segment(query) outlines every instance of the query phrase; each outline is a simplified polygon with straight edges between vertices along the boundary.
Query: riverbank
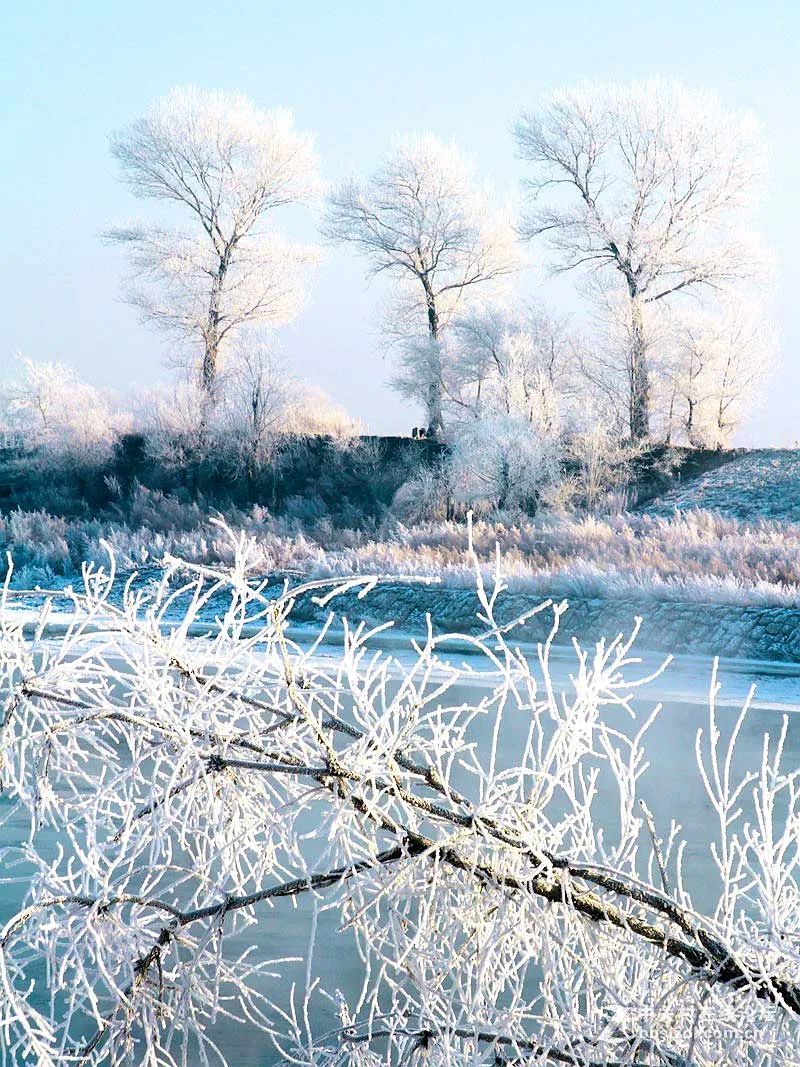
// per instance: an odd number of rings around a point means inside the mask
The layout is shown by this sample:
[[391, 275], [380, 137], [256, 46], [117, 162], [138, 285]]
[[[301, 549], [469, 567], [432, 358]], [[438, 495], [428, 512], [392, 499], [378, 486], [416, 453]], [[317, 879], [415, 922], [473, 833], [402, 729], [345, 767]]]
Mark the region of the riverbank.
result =
[[[557, 644], [571, 643], [575, 638], [583, 647], [592, 647], [599, 638], [631, 633], [638, 619], [642, 619], [637, 648], [677, 655], [715, 656], [793, 664], [800, 663], [800, 608], [747, 606], [715, 603], [667, 601], [646, 597], [627, 597], [619, 599], [570, 596], [555, 639]], [[322, 622], [331, 610], [353, 622], [379, 624], [392, 617], [397, 631], [423, 636], [430, 620], [435, 632], [478, 634], [487, 628], [479, 619], [480, 605], [475, 590], [398, 583], [378, 586], [366, 597], [359, 599], [356, 593], [344, 593], [323, 610], [308, 595], [299, 599], [292, 614], [293, 621], [309, 623]], [[502, 627], [531, 612], [544, 597], [506, 591], [496, 602], [496, 623]], [[546, 640], [552, 628], [553, 612], [548, 610], [529, 617], [513, 630], [514, 640], [534, 644]]]

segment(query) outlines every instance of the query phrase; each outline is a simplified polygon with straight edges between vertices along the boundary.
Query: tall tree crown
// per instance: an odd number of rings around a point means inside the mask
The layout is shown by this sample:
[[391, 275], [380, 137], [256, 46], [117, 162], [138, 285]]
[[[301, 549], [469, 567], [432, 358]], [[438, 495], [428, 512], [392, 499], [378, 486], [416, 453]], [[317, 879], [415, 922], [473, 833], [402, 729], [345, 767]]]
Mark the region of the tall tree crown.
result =
[[188, 87], [175, 89], [153, 106], [147, 115], [112, 135], [111, 152], [120, 164], [123, 178], [137, 196], [177, 201], [196, 213], [216, 248], [226, 238], [250, 232], [263, 213], [272, 208], [309, 199], [316, 191], [317, 162], [311, 137], [294, 131], [291, 113], [285, 110], [260, 110], [241, 94], [227, 94]]
[[546, 235], [558, 256], [558, 269], [571, 269], [581, 265], [613, 266], [623, 274], [631, 292], [651, 302], [692, 286], [713, 285], [745, 276], [753, 270], [752, 254], [744, 235], [761, 173], [761, 155], [756, 125], [750, 115], [725, 111], [715, 96], [658, 80], [622, 86], [587, 84], [555, 94], [543, 111], [523, 113], [515, 132], [521, 157], [536, 166], [527, 183], [533, 205], [521, 224], [525, 236]]
[[137, 197], [171, 201], [187, 209], [195, 224], [180, 230], [158, 225], [137, 225], [113, 229], [106, 236], [127, 247], [133, 271], [127, 295], [145, 319], [171, 332], [198, 351], [202, 386], [210, 394], [216, 385], [222, 348], [230, 333], [245, 325], [281, 325], [295, 315], [303, 298], [303, 274], [313, 257], [313, 251], [286, 240], [265, 224], [270, 211], [288, 204], [305, 202], [315, 193], [317, 164], [310, 137], [293, 130], [291, 114], [284, 111], [261, 111], [243, 97], [189, 88], [173, 90], [143, 117], [112, 136], [111, 149], [121, 168], [123, 178]]
[[366, 184], [350, 179], [331, 194], [325, 232], [330, 239], [353, 244], [370, 259], [372, 273], [388, 272], [402, 278], [410, 275], [426, 282], [437, 297], [451, 292], [456, 299], [465, 288], [498, 279], [519, 267], [519, 255], [514, 253], [512, 230], [492, 207], [488, 191], [477, 184], [468, 162], [452, 143], [445, 143], [430, 135], [402, 140]]

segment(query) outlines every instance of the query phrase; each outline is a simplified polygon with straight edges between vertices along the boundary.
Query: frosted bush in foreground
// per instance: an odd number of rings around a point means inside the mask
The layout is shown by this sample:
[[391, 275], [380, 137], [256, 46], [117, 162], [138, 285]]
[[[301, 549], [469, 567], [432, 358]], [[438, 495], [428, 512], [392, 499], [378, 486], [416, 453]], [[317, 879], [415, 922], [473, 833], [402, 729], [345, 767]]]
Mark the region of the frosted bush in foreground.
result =
[[[47, 604], [32, 635], [5, 603], [0, 620], [3, 703], [0, 763], [3, 787], [29, 815], [31, 829], [54, 827], [62, 846], [53, 857], [32, 838], [23, 855], [33, 869], [25, 908], [0, 932], [0, 1047], [5, 1064], [236, 1064], [236, 1049], [216, 1048], [212, 1023], [225, 1018], [260, 1026], [285, 1063], [317, 1066], [535, 1064], [790, 1065], [800, 1058], [800, 979], [797, 834], [800, 817], [798, 772], [781, 769], [782, 739], [764, 746], [762, 763], [740, 779], [732, 770], [734, 747], [748, 708], [738, 718], [729, 747], [721, 745], [712, 698], [708, 726], [697, 738], [697, 765], [720, 830], [710, 858], [719, 886], [714, 910], [699, 915], [682, 872], [683, 845], [674, 827], [655, 827], [637, 801], [654, 711], [641, 716], [631, 703], [643, 685], [629, 639], [576, 652], [572, 691], [561, 698], [550, 683], [548, 641], [532, 665], [513, 645], [513, 626], [497, 627], [493, 612], [504, 583], [486, 589], [475, 567], [485, 634], [466, 638], [480, 667], [456, 667], [440, 659], [455, 635], [425, 636], [407, 665], [371, 650], [363, 627], [348, 628], [334, 665], [292, 642], [287, 627], [298, 588], [272, 600], [248, 576], [249, 543], [242, 537], [227, 570], [170, 561], [160, 587], [146, 596], [129, 588], [121, 611], [107, 600], [115, 575], [87, 568], [84, 595], [74, 598], [75, 620], [61, 639], [46, 639]], [[306, 989], [290, 985], [293, 963], [255, 956], [233, 946], [254, 922], [279, 921], [298, 895], [312, 900], [312, 932], [331, 910], [345, 955], [355, 938], [364, 984], [349, 1000], [316, 984], [309, 950]], [[367, 594], [378, 578], [362, 577], [303, 586], [335, 609], [337, 592], [357, 587]], [[187, 606], [181, 624], [167, 628], [163, 620], [182, 578]], [[210, 603], [220, 612], [209, 636], [192, 639], [193, 626]], [[315, 1033], [318, 1003], [337, 1005], [339, 1026]], [[601, 828], [594, 809], [598, 792], [610, 797], [614, 823]], [[464, 704], [458, 684], [481, 686], [479, 698]], [[554, 632], [564, 606], [545, 603], [530, 611], [552, 611]]]

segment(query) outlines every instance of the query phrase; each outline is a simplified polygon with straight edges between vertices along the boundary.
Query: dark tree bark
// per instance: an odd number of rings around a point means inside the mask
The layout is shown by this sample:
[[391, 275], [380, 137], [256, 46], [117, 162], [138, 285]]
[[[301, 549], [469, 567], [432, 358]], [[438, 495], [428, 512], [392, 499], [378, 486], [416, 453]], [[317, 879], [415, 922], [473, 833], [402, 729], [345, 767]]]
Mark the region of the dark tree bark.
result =
[[438, 349], [439, 337], [439, 319], [435, 295], [426, 277], [422, 275], [421, 279], [425, 293], [427, 312], [429, 336], [432, 343], [432, 351], [435, 355], [436, 362], [431, 368], [431, 375], [427, 390], [428, 428], [428, 433], [440, 441], [443, 437], [444, 430], [443, 407], [443, 373]]
[[630, 432], [632, 441], [637, 443], [648, 440], [650, 436], [650, 394], [649, 371], [647, 359], [647, 341], [644, 324], [641, 298], [635, 292], [631, 297], [630, 373]]

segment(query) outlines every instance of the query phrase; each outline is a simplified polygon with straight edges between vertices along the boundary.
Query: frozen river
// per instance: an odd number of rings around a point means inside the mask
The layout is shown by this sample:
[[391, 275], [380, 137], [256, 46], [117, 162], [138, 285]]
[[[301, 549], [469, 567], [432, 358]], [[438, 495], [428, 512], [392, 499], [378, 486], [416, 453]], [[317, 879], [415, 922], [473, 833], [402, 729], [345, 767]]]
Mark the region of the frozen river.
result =
[[[714, 900], [717, 890], [706, 852], [714, 831], [710, 808], [702, 790], [695, 763], [694, 746], [696, 731], [708, 723], [707, 705], [712, 663], [706, 659], [687, 657], [671, 662], [660, 676], [643, 691], [637, 703], [644, 711], [657, 702], [665, 708], [654, 724], [647, 747], [650, 765], [643, 779], [642, 796], [654, 814], [658, 828], [664, 833], [673, 819], [679, 822], [689, 843], [685, 855], [685, 874], [697, 906], [704, 907]], [[789, 720], [785, 759], [788, 766], [798, 766], [800, 754], [800, 667], [741, 661], [721, 661], [720, 670], [721, 691], [717, 699], [718, 720], [723, 731], [733, 723], [738, 709], [752, 687], [756, 687], [753, 708], [737, 744], [738, 765], [758, 766], [765, 733], [776, 737], [786, 714]], [[262, 954], [272, 957], [307, 954], [310, 909], [308, 899], [279, 901], [274, 908], [264, 909], [262, 921], [243, 935], [245, 943], [254, 943]], [[338, 919], [331, 915], [322, 917], [312, 967], [329, 989], [355, 990], [361, 973], [354, 951], [349, 951], [336, 931]], [[276, 1053], [257, 1030], [220, 1022], [215, 1033], [223, 1047], [233, 1047], [235, 1067], [268, 1067], [276, 1062]], [[556, 689], [566, 691], [576, 659], [571, 649], [555, 648], [551, 659]], [[0, 918], [4, 923], [21, 904], [23, 890], [21, 886], [0, 885]], [[0, 844], [11, 845], [21, 840], [26, 830], [21, 820], [7, 820], [0, 830]], [[450, 691], [449, 703], [477, 697], [486, 681], [476, 680]], [[323, 1031], [336, 1024], [329, 1008], [318, 1007], [317, 1027]], [[664, 657], [643, 655], [642, 667], [630, 673], [649, 673]], [[394, 638], [392, 650], [401, 663], [407, 656], [400, 638]], [[508, 759], [514, 755], [515, 740], [513, 729], [504, 736]], [[336, 657], [335, 645], [321, 650], [321, 658]], [[466, 658], [456, 649], [451, 657], [454, 661]], [[0, 797], [0, 807], [8, 808], [10, 800]], [[605, 818], [601, 799], [598, 811], [601, 821]], [[55, 846], [55, 841], [45, 841], [44, 847]], [[609, 808], [608, 819], [613, 822], [614, 813]]]

